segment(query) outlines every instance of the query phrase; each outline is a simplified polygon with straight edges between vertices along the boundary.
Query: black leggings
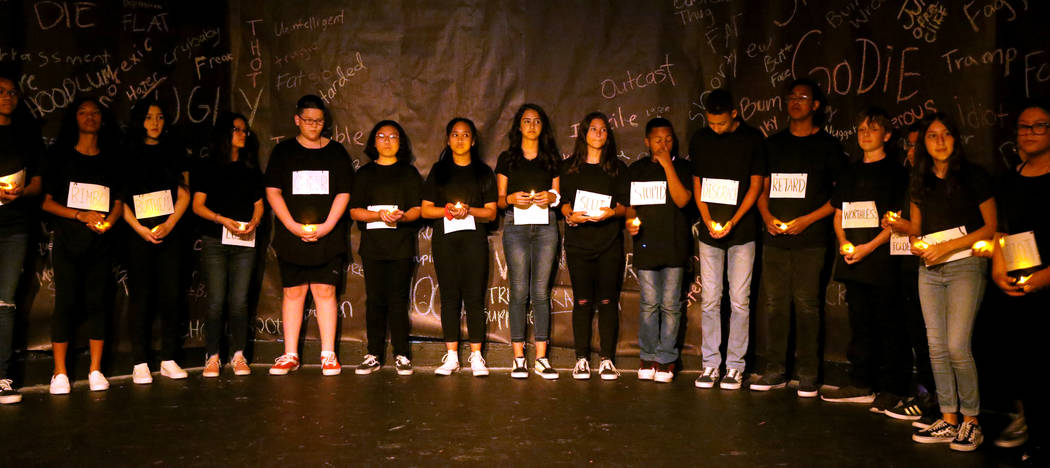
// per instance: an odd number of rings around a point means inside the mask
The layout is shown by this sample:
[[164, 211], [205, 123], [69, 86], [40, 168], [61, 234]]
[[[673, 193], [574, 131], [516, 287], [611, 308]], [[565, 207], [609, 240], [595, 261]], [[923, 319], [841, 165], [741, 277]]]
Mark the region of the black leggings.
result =
[[93, 248], [80, 252], [72, 252], [65, 249], [60, 241], [55, 240], [52, 253], [55, 291], [55, 303], [51, 323], [52, 327], [51, 338], [54, 343], [68, 343], [79, 320], [83, 317], [87, 317], [90, 327], [90, 340], [103, 340], [105, 336], [107, 316], [106, 311], [106, 293], [113, 281], [112, 260], [107, 248]]
[[362, 258], [366, 290], [366, 329], [368, 353], [382, 359], [385, 351], [386, 332], [389, 325], [390, 339], [394, 354], [409, 357], [408, 337], [409, 333], [409, 317], [408, 302], [413, 264], [413, 259], [381, 260]]
[[439, 284], [442, 328], [444, 339], [447, 343], [460, 341], [461, 317], [461, 305], [466, 311], [469, 338], [471, 343], [483, 343], [486, 335], [485, 295], [487, 286], [489, 255], [487, 239], [470, 236], [457, 236], [453, 235], [434, 240], [432, 246], [436, 271]]
[[614, 244], [595, 258], [567, 252], [568, 267], [573, 290], [574, 302], [572, 316], [575, 348], [577, 358], [589, 357], [591, 351], [592, 323], [596, 301], [597, 305], [601, 357], [611, 359], [615, 356], [618, 325], [619, 294], [623, 279], [624, 259], [620, 242]]
[[174, 360], [181, 339], [179, 313], [180, 270], [179, 247], [175, 236], [170, 236], [160, 244], [148, 243], [133, 233], [127, 244], [128, 252], [127, 264], [128, 270], [129, 301], [128, 312], [131, 324], [132, 356], [134, 364], [147, 362], [152, 340], [153, 323], [155, 315], [159, 315], [161, 324], [161, 347], [160, 360]]

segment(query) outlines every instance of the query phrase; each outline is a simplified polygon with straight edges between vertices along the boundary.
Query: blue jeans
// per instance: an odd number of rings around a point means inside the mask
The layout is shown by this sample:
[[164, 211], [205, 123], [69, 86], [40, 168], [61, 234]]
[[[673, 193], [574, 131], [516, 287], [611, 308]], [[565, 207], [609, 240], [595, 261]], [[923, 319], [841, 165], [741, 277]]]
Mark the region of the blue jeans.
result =
[[971, 257], [930, 267], [920, 265], [918, 279], [920, 300], [927, 332], [930, 356], [936, 386], [938, 402], [942, 413], [953, 413], [960, 412], [965, 416], [975, 416], [979, 414], [979, 397], [977, 373], [971, 349], [972, 333], [977, 311], [982, 301], [987, 279], [987, 260], [979, 257]]
[[526, 336], [527, 314], [530, 297], [533, 312], [534, 336], [536, 341], [548, 341], [550, 326], [550, 282], [559, 246], [559, 234], [553, 208], [549, 213], [549, 220], [547, 225], [513, 225], [513, 212], [509, 209], [505, 221], [502, 240], [508, 269], [510, 291], [509, 316], [512, 342], [524, 342]]
[[665, 364], [677, 361], [678, 357], [677, 340], [682, 307], [681, 294], [685, 267], [668, 267], [657, 270], [637, 270], [640, 294], [639, 344], [640, 350], [640, 359]]
[[721, 313], [721, 301], [723, 293], [723, 275], [727, 264], [731, 311], [727, 349], [726, 368], [742, 371], [746, 368], [744, 358], [749, 343], [750, 289], [755, 253], [755, 241], [722, 249], [699, 242], [700, 272], [702, 288], [701, 295], [702, 317], [701, 323], [702, 335], [701, 351], [704, 367], [719, 368], [722, 358], [719, 348], [722, 340]]
[[0, 250], [4, 257], [0, 265], [0, 379], [6, 378], [8, 362], [13, 350], [13, 332], [15, 316], [15, 296], [19, 280], [21, 276], [28, 243], [28, 233], [18, 233], [0, 237]]
[[200, 262], [207, 289], [207, 312], [205, 328], [206, 342], [206, 353], [210, 356], [218, 353], [221, 339], [225, 331], [222, 320], [224, 305], [228, 305], [231, 337], [230, 344], [231, 351], [243, 351], [246, 345], [248, 331], [247, 298], [256, 257], [256, 249], [251, 247], [223, 245], [220, 240], [213, 237], [204, 236]]

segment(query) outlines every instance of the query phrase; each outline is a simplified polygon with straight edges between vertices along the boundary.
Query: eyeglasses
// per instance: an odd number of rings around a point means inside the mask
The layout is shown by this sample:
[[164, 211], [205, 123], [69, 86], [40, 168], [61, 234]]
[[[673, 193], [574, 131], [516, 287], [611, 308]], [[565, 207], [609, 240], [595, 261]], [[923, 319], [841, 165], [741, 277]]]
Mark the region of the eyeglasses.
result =
[[789, 101], [802, 101], [811, 100], [812, 98], [811, 96], [807, 95], [787, 95], [786, 98]]
[[301, 116], [298, 116], [299, 119], [304, 125], [321, 126], [324, 124], [325, 120], [323, 119], [308, 119]]
[[1023, 134], [1030, 133], [1036, 135], [1045, 135], [1050, 127], [1050, 123], [1046, 122], [1042, 122], [1031, 125], [1018, 124], [1017, 129], [1017, 134]]
[[0, 90], [0, 97], [5, 96], [13, 98], [17, 98], [18, 97], [20, 93], [16, 90], [12, 89], [8, 90]]
[[243, 136], [250, 136], [252, 132], [250, 130], [238, 128], [239, 127], [233, 127], [232, 130], [233, 133], [241, 133], [245, 135]]
[[387, 135], [387, 134], [380, 133], [376, 135], [376, 139], [377, 141], [382, 140], [397, 142], [399, 139], [399, 135], [395, 134], [391, 134]]

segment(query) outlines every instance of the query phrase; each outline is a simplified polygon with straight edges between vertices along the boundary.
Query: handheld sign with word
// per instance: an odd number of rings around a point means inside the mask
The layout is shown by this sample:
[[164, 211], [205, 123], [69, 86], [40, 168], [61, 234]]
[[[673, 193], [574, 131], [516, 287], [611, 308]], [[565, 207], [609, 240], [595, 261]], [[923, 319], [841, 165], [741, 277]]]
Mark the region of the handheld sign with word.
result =
[[909, 237], [910, 236], [897, 234], [891, 234], [890, 239], [890, 255], [912, 255], [911, 250], [911, 245]]
[[[24, 168], [16, 172], [7, 176], [0, 177], [0, 187], [9, 190], [12, 188], [19, 186], [24, 186], [25, 176], [25, 170]], [[0, 200], [0, 207], [4, 204], [3, 200]]]
[[739, 186], [739, 181], [733, 180], [710, 178], [703, 178], [701, 189], [701, 202], [722, 204], [736, 206]]
[[808, 174], [804, 173], [772, 173], [770, 185], [770, 198], [805, 198], [808, 178]]
[[169, 215], [174, 213], [174, 208], [170, 190], [163, 190], [145, 194], [135, 195], [133, 197], [134, 210], [136, 218], [140, 220], [161, 216]]
[[[370, 222], [366, 224], [366, 230], [379, 229], [396, 229], [396, 225], [391, 225], [381, 220], [380, 221]], [[377, 212], [382, 211], [398, 211], [398, 205], [371, 205], [367, 207], [368, 210]]]
[[[921, 237], [921, 240], [931, 245], [934, 245], [965, 236], [968, 232], [964, 226], [960, 226], [926, 235]], [[926, 266], [931, 266], [939, 264], [951, 262], [972, 256], [972, 250], [968, 247], [959, 250], [949, 255], [940, 258], [932, 262], [926, 262]]]
[[549, 223], [549, 216], [548, 208], [536, 205], [532, 205], [526, 209], [521, 209], [515, 206], [513, 211], [514, 215], [514, 225], [545, 225]]
[[473, 215], [468, 215], [461, 219], [454, 218], [450, 219], [446, 218], [442, 218], [443, 220], [444, 233], [447, 234], [459, 231], [470, 230], [476, 230], [476, 224]]
[[110, 205], [110, 191], [109, 187], [93, 184], [70, 182], [66, 206], [70, 208], [108, 213]]
[[[255, 247], [256, 234], [256, 230], [244, 235], [238, 235], [230, 232], [226, 226], [222, 226], [222, 238], [221, 243], [224, 245], [251, 247]], [[243, 226], [248, 223], [238, 223]]]
[[655, 205], [661, 205], [666, 203], [667, 185], [667, 181], [649, 181], [645, 182], [632, 182], [630, 190], [630, 203], [632, 206]]
[[294, 171], [292, 175], [293, 177], [292, 191], [293, 195], [329, 195], [329, 171], [323, 170], [317, 171]]
[[1026, 269], [1042, 266], [1041, 259], [1033, 230], [1027, 232], [1004, 236], [1002, 244], [1002, 252], [1006, 265], [1007, 272]]
[[583, 190], [577, 190], [575, 196], [573, 212], [585, 212], [586, 216], [593, 217], [601, 216], [603, 212], [602, 208], [611, 208], [612, 196], [600, 194]]
[[859, 202], [843, 202], [842, 207], [842, 228], [846, 229], [857, 228], [875, 228], [879, 227], [879, 215], [874, 201], [863, 201]]

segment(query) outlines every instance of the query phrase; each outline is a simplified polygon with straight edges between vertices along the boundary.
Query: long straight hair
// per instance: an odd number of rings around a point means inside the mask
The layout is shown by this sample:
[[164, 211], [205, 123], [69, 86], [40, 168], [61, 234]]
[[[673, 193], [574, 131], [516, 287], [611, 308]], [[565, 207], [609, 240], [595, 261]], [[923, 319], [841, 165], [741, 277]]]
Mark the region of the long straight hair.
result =
[[603, 122], [607, 131], [607, 140], [601, 151], [599, 166], [603, 171], [611, 176], [617, 176], [619, 166], [615, 164], [617, 156], [617, 147], [613, 131], [609, 124], [608, 116], [600, 112], [593, 112], [586, 115], [581, 121], [578, 127], [583, 133], [577, 135], [573, 153], [569, 160], [566, 172], [570, 174], [577, 173], [586, 162], [589, 145], [586, 140], [586, 135], [589, 131], [589, 127], [594, 120], [599, 120]]
[[961, 144], [962, 139], [957, 126], [945, 113], [938, 112], [930, 115], [923, 119], [919, 127], [918, 139], [915, 154], [915, 167], [912, 174], [909, 191], [913, 200], [917, 202], [922, 201], [938, 178], [934, 172], [934, 162], [926, 148], [925, 136], [931, 125], [935, 122], [941, 122], [955, 140], [953, 146], [953, 150], [948, 160], [948, 172], [945, 179], [948, 183], [948, 194], [962, 188], [962, 182], [960, 176], [963, 166], [966, 162], [964, 151]]
[[509, 146], [507, 151], [512, 155], [509, 165], [512, 170], [525, 159], [524, 154], [521, 148], [523, 137], [521, 130], [521, 120], [526, 110], [533, 110], [539, 115], [541, 122], [541, 130], [538, 139], [539, 146], [537, 157], [544, 169], [552, 173], [556, 173], [561, 157], [554, 136], [548, 116], [540, 106], [532, 103], [525, 103], [519, 107], [512, 121], [511, 127], [508, 133]]

